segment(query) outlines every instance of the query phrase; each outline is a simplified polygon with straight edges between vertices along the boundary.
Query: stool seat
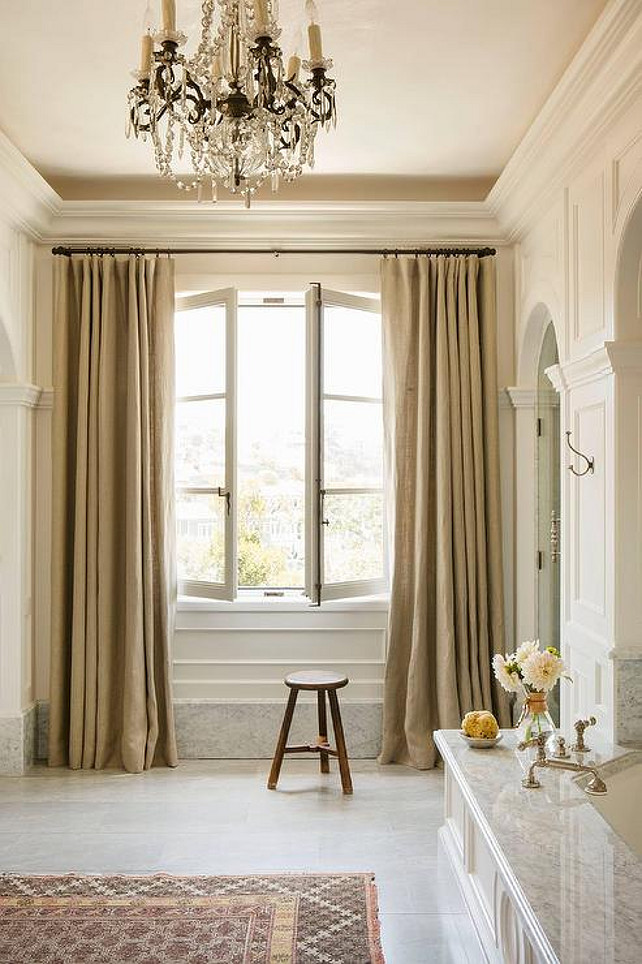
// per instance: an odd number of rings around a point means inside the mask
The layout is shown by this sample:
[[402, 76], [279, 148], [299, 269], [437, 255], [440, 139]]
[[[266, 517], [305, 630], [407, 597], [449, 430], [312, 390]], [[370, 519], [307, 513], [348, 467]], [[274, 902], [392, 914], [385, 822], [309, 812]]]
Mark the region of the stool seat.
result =
[[[276, 790], [283, 759], [286, 754], [315, 753], [319, 755], [321, 773], [326, 774], [330, 772], [330, 756], [338, 759], [342, 787], [344, 794], [352, 794], [353, 790], [348, 757], [337, 691], [349, 683], [348, 677], [328, 670], [305, 670], [289, 674], [284, 681], [290, 692], [268, 780], [268, 789]], [[317, 691], [318, 723], [319, 727], [316, 741], [297, 745], [288, 745], [287, 741], [298, 696], [300, 691]], [[337, 748], [332, 747], [328, 741], [328, 729], [326, 707], [326, 697], [329, 704]]]
[[348, 677], [324, 670], [312, 670], [308, 671], [300, 671], [288, 675], [285, 679], [285, 685], [291, 688], [295, 688], [305, 690], [335, 690], [343, 687], [347, 685], [349, 681]]

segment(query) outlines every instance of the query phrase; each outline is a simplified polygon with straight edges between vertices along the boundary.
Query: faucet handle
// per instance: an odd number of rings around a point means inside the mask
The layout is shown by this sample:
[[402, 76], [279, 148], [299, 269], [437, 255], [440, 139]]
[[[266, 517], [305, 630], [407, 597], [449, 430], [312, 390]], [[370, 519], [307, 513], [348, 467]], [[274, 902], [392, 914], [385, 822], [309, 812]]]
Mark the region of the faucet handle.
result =
[[574, 726], [576, 733], [576, 742], [571, 747], [572, 750], [576, 752], [586, 752], [590, 751], [590, 747], [584, 742], [584, 732], [587, 727], [596, 725], [596, 718], [591, 715], [588, 719], [584, 720], [581, 719], [575, 722]]
[[542, 733], [537, 736], [525, 741], [518, 743], [517, 748], [519, 751], [523, 751], [531, 747], [537, 747], [537, 762], [544, 762], [546, 759], [546, 743], [550, 735], [549, 733]]
[[566, 746], [566, 741], [563, 735], [556, 736], [556, 749], [552, 756], [553, 759], [561, 760], [570, 758], [570, 755]]

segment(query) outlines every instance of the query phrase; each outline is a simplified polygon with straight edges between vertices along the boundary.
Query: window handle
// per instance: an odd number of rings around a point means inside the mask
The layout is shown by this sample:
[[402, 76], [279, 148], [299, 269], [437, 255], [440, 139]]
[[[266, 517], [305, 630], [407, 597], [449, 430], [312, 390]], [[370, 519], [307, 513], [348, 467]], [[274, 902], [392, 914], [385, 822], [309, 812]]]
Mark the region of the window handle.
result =
[[223, 488], [219, 486], [217, 489], [217, 493], [219, 497], [225, 498], [226, 502], [226, 512], [229, 517], [231, 510], [231, 493]]
[[330, 525], [330, 521], [323, 518], [324, 512], [324, 499], [326, 494], [325, 489], [319, 489], [319, 495], [320, 513], [319, 511], [321, 525], [328, 526]]

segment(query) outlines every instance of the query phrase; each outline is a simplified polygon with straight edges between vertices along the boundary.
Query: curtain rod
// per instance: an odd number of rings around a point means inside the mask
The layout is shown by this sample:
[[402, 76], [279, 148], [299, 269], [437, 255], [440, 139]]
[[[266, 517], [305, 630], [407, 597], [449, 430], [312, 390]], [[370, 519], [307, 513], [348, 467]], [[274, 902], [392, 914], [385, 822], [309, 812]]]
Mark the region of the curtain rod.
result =
[[52, 249], [52, 254], [69, 257], [74, 254], [117, 255], [154, 255], [158, 256], [165, 255], [229, 254], [239, 255], [246, 254], [271, 254], [278, 258], [281, 255], [311, 255], [319, 254], [397, 256], [402, 255], [416, 256], [421, 255], [433, 256], [446, 255], [476, 255], [481, 258], [496, 255], [496, 249], [491, 247], [469, 248], [459, 247], [419, 248], [407, 249], [403, 248], [367, 249], [345, 248], [151, 248], [90, 246], [84, 247], [75, 247], [57, 246]]

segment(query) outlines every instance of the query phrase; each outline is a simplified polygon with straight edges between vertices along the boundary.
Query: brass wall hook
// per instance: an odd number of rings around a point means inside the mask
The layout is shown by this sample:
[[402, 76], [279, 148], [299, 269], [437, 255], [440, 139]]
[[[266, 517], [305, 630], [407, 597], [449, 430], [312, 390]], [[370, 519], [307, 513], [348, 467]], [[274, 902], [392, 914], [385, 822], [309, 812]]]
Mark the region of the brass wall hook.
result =
[[569, 448], [573, 453], [586, 462], [586, 467], [581, 471], [576, 470], [572, 464], [568, 466], [569, 470], [577, 477], [581, 477], [589, 473], [593, 474], [595, 470], [595, 461], [593, 457], [588, 457], [573, 446], [570, 440], [572, 434], [572, 430], [566, 430], [566, 436], [567, 444]]

